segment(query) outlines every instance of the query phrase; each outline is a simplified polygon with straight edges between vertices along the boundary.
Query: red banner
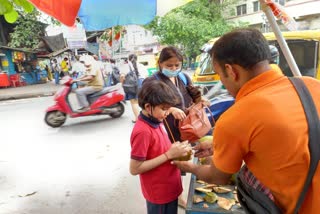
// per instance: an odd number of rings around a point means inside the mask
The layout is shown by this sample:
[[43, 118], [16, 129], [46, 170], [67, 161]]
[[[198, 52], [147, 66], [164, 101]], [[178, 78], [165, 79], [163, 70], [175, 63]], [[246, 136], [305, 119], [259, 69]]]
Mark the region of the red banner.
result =
[[81, 4], [81, 0], [27, 0], [37, 7], [40, 10], [53, 17], [60, 21], [61, 23], [66, 25], [69, 26], [73, 26]]

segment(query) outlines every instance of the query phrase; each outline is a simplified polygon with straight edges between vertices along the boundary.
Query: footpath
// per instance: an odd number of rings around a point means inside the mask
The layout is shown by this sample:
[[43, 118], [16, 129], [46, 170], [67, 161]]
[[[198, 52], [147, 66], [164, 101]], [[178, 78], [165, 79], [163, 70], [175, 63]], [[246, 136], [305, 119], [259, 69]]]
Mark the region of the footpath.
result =
[[[64, 86], [62, 85], [55, 85], [54, 80], [52, 81], [48, 81], [47, 83], [30, 85], [18, 87], [16, 87], [0, 88], [0, 101], [9, 100], [21, 99], [37, 97], [50, 96], [54, 95], [57, 90], [62, 87]], [[191, 77], [194, 72], [194, 70], [185, 70], [183, 71]]]
[[49, 82], [41, 84], [28, 85], [26, 86], [16, 87], [0, 88], [0, 101], [8, 100], [21, 99], [37, 97], [50, 96], [54, 95], [57, 90], [62, 87], [64, 86], [60, 85], [55, 85], [54, 81], [49, 81]]

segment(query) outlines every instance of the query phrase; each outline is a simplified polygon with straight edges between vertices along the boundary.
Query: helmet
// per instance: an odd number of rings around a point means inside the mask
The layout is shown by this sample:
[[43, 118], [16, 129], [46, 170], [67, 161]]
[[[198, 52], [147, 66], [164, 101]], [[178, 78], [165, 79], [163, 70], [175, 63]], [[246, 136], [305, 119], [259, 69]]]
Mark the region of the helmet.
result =
[[93, 57], [89, 55], [84, 55], [80, 57], [79, 61], [84, 63], [84, 65], [88, 66], [93, 64], [94, 60], [95, 61]]
[[270, 58], [271, 62], [275, 62], [277, 61], [279, 56], [279, 52], [277, 48], [278, 47], [276, 47], [273, 45], [269, 45], [269, 47], [271, 55], [271, 60]]

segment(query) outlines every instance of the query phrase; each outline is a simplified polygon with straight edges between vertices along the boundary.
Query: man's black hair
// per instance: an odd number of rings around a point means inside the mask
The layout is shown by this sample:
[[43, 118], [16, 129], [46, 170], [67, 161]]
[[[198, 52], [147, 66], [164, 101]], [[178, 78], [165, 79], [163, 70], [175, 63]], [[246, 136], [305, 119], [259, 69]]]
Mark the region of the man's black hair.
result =
[[215, 43], [213, 47], [210, 52], [213, 59], [223, 68], [225, 64], [236, 64], [246, 69], [250, 69], [254, 67], [258, 63], [262, 61], [270, 59], [271, 56], [267, 40], [264, 37], [261, 32], [255, 29], [248, 28], [244, 29], [238, 29], [224, 35], [219, 39]]

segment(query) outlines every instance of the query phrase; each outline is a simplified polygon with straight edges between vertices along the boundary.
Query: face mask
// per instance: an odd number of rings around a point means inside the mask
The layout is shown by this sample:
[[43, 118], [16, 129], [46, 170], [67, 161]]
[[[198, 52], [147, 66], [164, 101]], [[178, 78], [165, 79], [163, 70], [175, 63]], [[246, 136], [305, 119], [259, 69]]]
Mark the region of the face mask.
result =
[[148, 113], [148, 116], [150, 120], [154, 123], [159, 124], [157, 123], [161, 123], [161, 121], [160, 121], [156, 118], [153, 116], [153, 111], [152, 113], [153, 109], [152, 107], [151, 110], [151, 114]]
[[170, 77], [174, 77], [178, 76], [181, 71], [181, 69], [178, 69], [174, 71], [167, 69], [162, 69], [162, 73], [166, 76], [170, 78]]

